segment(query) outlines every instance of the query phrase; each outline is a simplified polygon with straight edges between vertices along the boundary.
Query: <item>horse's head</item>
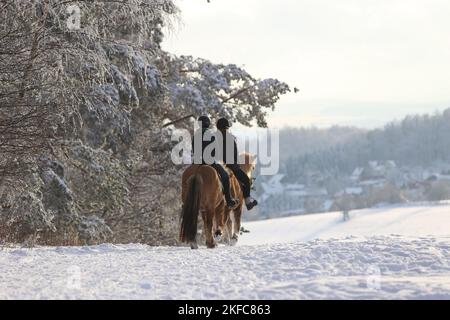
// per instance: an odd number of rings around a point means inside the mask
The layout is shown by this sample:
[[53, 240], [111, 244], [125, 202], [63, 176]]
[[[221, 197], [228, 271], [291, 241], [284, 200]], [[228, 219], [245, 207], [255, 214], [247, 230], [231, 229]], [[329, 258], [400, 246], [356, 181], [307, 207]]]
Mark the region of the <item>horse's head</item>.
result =
[[247, 174], [250, 179], [252, 179], [253, 172], [255, 169], [257, 156], [249, 153], [242, 153], [238, 156], [240, 157], [239, 165], [242, 170]]

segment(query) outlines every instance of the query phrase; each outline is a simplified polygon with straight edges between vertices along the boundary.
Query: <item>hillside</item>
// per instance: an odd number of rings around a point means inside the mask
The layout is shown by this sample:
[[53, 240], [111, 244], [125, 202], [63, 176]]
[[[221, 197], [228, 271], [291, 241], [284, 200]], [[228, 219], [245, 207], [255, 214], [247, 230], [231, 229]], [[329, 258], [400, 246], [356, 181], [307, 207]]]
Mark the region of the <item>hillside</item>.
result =
[[450, 129], [450, 109], [431, 115], [416, 115], [406, 116], [403, 120], [390, 123], [381, 129], [363, 130], [341, 127], [333, 127], [325, 129], [309, 128], [289, 128], [280, 131], [280, 169], [278, 174], [269, 176], [257, 175], [256, 191], [262, 205], [258, 209], [258, 213], [253, 220], [280, 217], [284, 212], [302, 208], [305, 213], [311, 213], [358, 209], [371, 207], [384, 203], [394, 204], [421, 201], [437, 201], [450, 199], [450, 147], [449, 143]]

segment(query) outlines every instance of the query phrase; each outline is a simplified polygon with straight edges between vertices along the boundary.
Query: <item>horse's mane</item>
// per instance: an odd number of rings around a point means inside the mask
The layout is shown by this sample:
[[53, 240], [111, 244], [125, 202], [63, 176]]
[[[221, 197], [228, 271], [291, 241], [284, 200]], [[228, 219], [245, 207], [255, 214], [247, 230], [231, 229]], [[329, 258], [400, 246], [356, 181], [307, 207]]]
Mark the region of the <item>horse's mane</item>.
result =
[[256, 164], [256, 155], [246, 152], [244, 152], [239, 155], [239, 164], [241, 168], [244, 172], [249, 173], [253, 169]]

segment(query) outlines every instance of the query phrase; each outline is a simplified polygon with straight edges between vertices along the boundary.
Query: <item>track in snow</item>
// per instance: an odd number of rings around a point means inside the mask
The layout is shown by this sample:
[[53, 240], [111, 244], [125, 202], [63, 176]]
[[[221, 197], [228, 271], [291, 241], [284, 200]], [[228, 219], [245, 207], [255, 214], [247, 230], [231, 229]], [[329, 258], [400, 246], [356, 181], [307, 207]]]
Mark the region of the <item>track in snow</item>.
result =
[[[336, 220], [337, 216], [327, 214], [308, 217], [299, 217], [244, 224], [251, 232], [240, 237], [240, 246], [193, 250], [184, 247], [151, 247], [143, 245], [105, 245], [81, 247], [4, 248], [0, 250], [0, 299], [323, 299], [327, 298], [336, 299], [450, 299], [450, 236], [444, 234], [449, 226], [450, 214], [444, 215], [449, 206], [423, 208], [414, 215], [411, 208], [399, 208], [386, 211], [363, 211], [355, 214], [346, 226]], [[436, 231], [435, 235], [421, 237], [420, 232], [413, 237], [407, 235], [418, 230]], [[358, 237], [348, 236], [351, 225]], [[264, 228], [274, 233], [264, 238]], [[310, 239], [313, 233], [324, 240]], [[386, 235], [387, 231], [398, 232], [398, 235]], [[377, 214], [380, 222], [375, 224]]]

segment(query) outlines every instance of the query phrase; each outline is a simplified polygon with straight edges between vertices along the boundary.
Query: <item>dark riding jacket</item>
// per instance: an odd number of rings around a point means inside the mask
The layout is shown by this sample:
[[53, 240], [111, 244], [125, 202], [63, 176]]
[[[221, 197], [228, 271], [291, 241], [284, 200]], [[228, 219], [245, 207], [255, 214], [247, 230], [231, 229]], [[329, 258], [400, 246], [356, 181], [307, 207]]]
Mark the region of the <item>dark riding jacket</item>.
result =
[[221, 135], [216, 137], [217, 145], [216, 159], [219, 161], [223, 161], [224, 164], [229, 165], [233, 164], [237, 164], [238, 152], [236, 140], [236, 137], [227, 131], [226, 130], [224, 135], [221, 131], [216, 131], [217, 135]]
[[[213, 164], [214, 162], [215, 153], [214, 150], [211, 153], [212, 159], [204, 159], [204, 152], [207, 147], [215, 142], [215, 137], [212, 131], [206, 128], [202, 128], [197, 130], [194, 134], [192, 141], [192, 158], [194, 164]], [[197, 143], [200, 143], [198, 147]]]
[[[196, 131], [192, 140], [192, 150], [193, 162], [197, 164], [211, 164], [215, 163], [214, 159], [218, 162], [222, 162], [227, 165], [237, 164], [238, 152], [236, 140], [235, 136], [228, 132], [223, 133], [219, 130], [213, 133], [210, 129], [203, 128]], [[212, 158], [210, 159], [204, 159], [205, 149], [213, 143], [210, 154]], [[196, 144], [196, 143], [200, 143], [201, 151]], [[207, 151], [206, 155], [208, 155]]]

